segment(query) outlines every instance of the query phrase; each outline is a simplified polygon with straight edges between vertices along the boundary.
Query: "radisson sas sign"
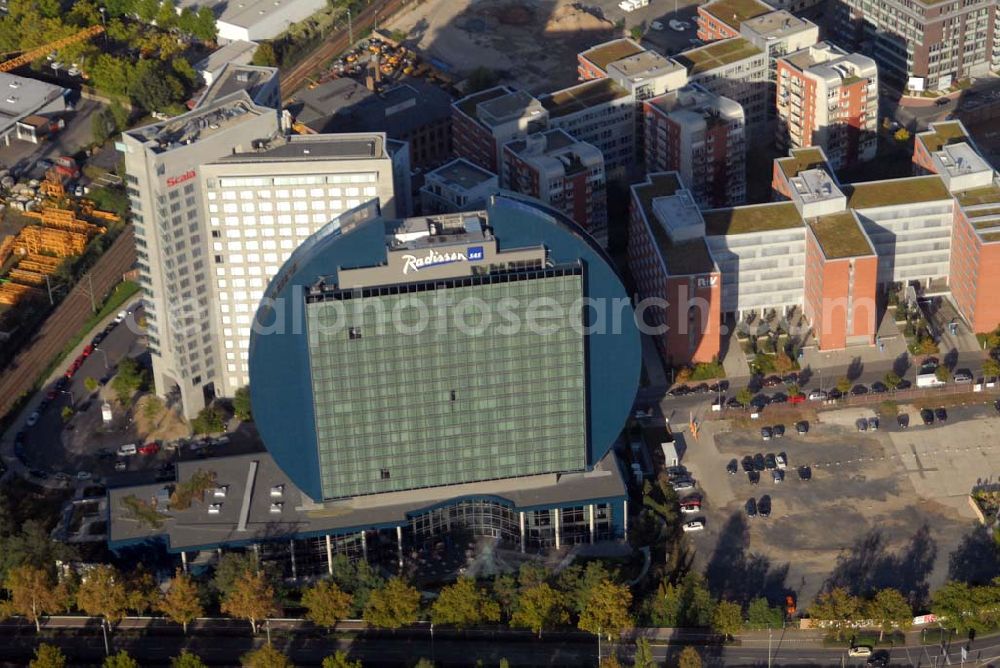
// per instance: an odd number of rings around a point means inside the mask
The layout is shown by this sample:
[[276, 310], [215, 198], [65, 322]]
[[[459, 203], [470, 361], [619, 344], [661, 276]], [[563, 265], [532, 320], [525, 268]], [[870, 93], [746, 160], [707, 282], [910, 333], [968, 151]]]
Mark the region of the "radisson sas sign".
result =
[[421, 256], [409, 254], [402, 255], [403, 263], [402, 274], [406, 274], [435, 266], [457, 262], [479, 261], [484, 259], [484, 251], [482, 246], [473, 246], [467, 248], [465, 252], [456, 251], [440, 252], [434, 249], [428, 249], [427, 253]]

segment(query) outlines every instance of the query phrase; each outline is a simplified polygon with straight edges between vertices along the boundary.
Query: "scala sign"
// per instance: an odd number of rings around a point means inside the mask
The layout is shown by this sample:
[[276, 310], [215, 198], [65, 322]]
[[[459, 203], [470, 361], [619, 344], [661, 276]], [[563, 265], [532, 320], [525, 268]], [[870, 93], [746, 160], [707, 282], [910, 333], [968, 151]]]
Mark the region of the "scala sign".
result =
[[168, 187], [173, 187], [185, 182], [189, 180], [194, 178], [196, 174], [195, 170], [190, 170], [180, 175], [175, 177], [171, 177], [167, 178], [166, 183]]
[[434, 266], [458, 262], [483, 260], [485, 255], [482, 246], [468, 247], [466, 253], [456, 251], [440, 252], [430, 248], [425, 255], [420, 257], [409, 254], [402, 255], [403, 263], [403, 274], [408, 274], [411, 270], [415, 272]]

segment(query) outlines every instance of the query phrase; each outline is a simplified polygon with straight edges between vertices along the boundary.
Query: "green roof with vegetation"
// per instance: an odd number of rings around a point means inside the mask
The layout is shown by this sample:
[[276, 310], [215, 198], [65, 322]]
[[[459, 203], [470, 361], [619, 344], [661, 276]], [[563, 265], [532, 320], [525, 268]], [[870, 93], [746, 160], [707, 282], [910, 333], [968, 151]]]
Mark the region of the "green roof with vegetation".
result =
[[948, 200], [951, 196], [947, 188], [938, 175], [925, 176], [851, 184], [843, 188], [848, 195], [848, 207], [856, 209], [862, 209], [922, 202]]
[[740, 28], [742, 22], [773, 11], [773, 8], [760, 0], [716, 0], [703, 6], [704, 10], [736, 30]]
[[689, 69], [689, 75], [695, 75], [764, 53], [748, 41], [742, 38], [731, 38], [724, 40], [713, 42], [705, 46], [683, 52], [677, 55], [675, 59]]
[[561, 90], [540, 98], [542, 105], [549, 111], [550, 117], [559, 117], [579, 112], [604, 103], [627, 96], [629, 92], [610, 79], [597, 79], [565, 89]]
[[801, 227], [803, 221], [795, 204], [791, 202], [779, 202], [709, 210], [702, 213], [706, 224], [706, 234], [710, 236], [718, 236], [773, 231]]
[[632, 186], [634, 196], [644, 214], [670, 275], [686, 275], [707, 273], [716, 270], [715, 264], [703, 239], [674, 244], [653, 212], [653, 200], [660, 197], [670, 197], [683, 187], [677, 175], [673, 172], [652, 174], [648, 176], [648, 183], [642, 183]]
[[[960, 205], [964, 207], [988, 204], [1000, 203], [1000, 188], [995, 183], [991, 185], [959, 192], [955, 195]], [[986, 211], [979, 211], [967, 212], [967, 215], [972, 216], [992, 215], [994, 211], [993, 209]]]
[[804, 171], [824, 166], [826, 163], [822, 150], [819, 148], [809, 147], [811, 148], [794, 149], [790, 157], [782, 158], [778, 160], [778, 164], [784, 174], [788, 178], [792, 178]]
[[943, 146], [967, 140], [968, 138], [960, 122], [956, 121], [950, 121], [948, 122], [940, 122], [934, 124], [934, 130], [918, 134], [918, 136], [923, 142], [928, 151], [932, 153], [940, 150]]
[[606, 71], [608, 66], [612, 63], [644, 51], [645, 50], [630, 40], [622, 38], [617, 40], [598, 45], [589, 49], [581, 54], [584, 58], [602, 70]]
[[819, 217], [810, 221], [809, 226], [815, 236], [824, 255], [830, 260], [874, 254], [874, 250], [852, 212], [840, 212]]

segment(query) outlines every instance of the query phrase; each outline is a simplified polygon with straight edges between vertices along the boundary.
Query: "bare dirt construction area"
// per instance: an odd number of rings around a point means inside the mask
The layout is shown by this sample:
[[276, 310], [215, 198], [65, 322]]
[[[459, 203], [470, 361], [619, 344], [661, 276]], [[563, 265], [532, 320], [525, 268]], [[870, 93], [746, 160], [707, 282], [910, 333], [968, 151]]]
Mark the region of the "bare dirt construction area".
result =
[[[1000, 443], [994, 438], [1000, 422], [985, 406], [956, 409], [948, 422], [923, 427], [915, 409], [910, 409], [910, 428], [902, 431], [894, 420], [875, 431], [858, 432], [857, 419], [874, 415], [869, 409], [854, 408], [821, 413], [803, 436], [789, 423], [783, 438], [762, 439], [759, 427], [731, 431], [725, 422], [709, 423], [697, 441], [689, 442], [683, 462], [692, 472], [705, 496], [706, 530], [689, 535], [697, 551], [695, 567], [704, 570], [715, 593], [742, 602], [764, 593], [776, 604], [792, 593], [804, 607], [826, 586], [843, 586], [858, 594], [867, 594], [884, 587], [899, 588], [917, 608], [927, 603], [928, 594], [948, 579], [988, 580], [999, 566], [990, 535], [977, 522], [966, 498], [974, 484], [996, 479], [1000, 471]], [[759, 454], [785, 454], [787, 464], [782, 482], [775, 482], [770, 468], [760, 472], [760, 484], [753, 485], [741, 467], [732, 476], [725, 471], [728, 462]], [[759, 511], [763, 497], [771, 504], [768, 518]], [[801, 479], [798, 468], [809, 466], [810, 480]], [[755, 513], [747, 513], [752, 498]]]
[[576, 80], [576, 53], [615, 36], [613, 23], [574, 7], [572, 3], [553, 0], [427, 0], [391, 19], [385, 28], [407, 34], [405, 41], [436, 66], [465, 75], [478, 67], [486, 67], [499, 72], [502, 81], [535, 93], [551, 91], [574, 84]]

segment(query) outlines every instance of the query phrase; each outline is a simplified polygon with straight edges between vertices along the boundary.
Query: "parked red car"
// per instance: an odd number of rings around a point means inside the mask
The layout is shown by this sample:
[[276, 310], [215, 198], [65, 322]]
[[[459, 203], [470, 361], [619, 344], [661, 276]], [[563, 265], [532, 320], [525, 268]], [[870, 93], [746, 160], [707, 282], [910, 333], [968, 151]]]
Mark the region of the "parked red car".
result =
[[150, 442], [138, 448], [138, 452], [143, 455], [155, 455], [159, 452], [160, 448], [159, 444], [155, 442]]
[[82, 353], [81, 357], [85, 358], [89, 357], [92, 353], [94, 349], [93, 345], [88, 344], [83, 350]]
[[798, 404], [806, 402], [806, 396], [802, 394], [797, 394], [789, 397], [789, 403], [794, 404]]

